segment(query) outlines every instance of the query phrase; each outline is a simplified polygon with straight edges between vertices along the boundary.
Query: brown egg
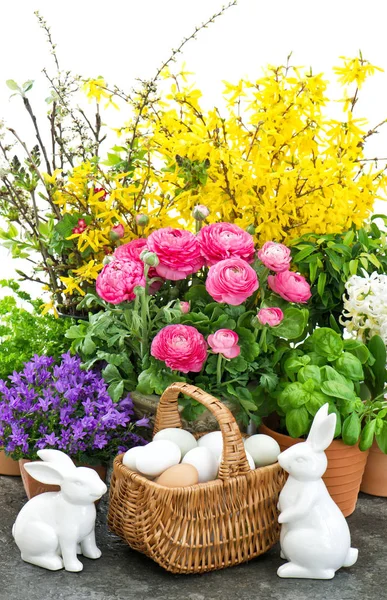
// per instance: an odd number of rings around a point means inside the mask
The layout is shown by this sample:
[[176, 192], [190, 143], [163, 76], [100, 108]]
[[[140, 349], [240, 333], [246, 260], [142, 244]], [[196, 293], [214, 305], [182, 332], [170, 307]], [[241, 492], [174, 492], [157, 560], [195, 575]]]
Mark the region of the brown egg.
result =
[[178, 464], [167, 469], [154, 481], [157, 483], [166, 487], [184, 487], [193, 485], [198, 483], [199, 477], [198, 471], [193, 465], [187, 464]]

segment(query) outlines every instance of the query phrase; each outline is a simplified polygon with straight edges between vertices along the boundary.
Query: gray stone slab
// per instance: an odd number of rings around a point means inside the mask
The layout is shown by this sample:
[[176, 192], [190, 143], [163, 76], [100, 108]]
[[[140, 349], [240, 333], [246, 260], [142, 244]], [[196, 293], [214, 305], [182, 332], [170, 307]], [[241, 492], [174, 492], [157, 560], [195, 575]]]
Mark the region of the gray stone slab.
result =
[[11, 535], [11, 527], [18, 512], [26, 500], [20, 478], [0, 477], [0, 600], [182, 600], [251, 600], [256, 598], [278, 600], [382, 600], [387, 599], [387, 499], [361, 495], [355, 513], [348, 520], [352, 535], [352, 545], [359, 548], [359, 561], [352, 569], [341, 569], [333, 580], [327, 581], [297, 580], [282, 580], [275, 575], [280, 563], [278, 546], [260, 558], [240, 566], [202, 575], [177, 576], [167, 573], [146, 557], [129, 549], [124, 543], [108, 531], [106, 525], [106, 499], [99, 508], [97, 531], [97, 541], [104, 555], [97, 562], [80, 557], [85, 567], [81, 573], [49, 572], [23, 562]]

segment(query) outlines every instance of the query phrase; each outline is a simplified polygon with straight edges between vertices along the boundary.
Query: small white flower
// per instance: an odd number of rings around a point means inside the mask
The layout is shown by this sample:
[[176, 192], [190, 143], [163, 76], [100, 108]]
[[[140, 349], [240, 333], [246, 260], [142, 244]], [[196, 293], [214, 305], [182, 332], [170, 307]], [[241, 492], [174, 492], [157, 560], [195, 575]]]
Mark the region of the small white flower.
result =
[[343, 314], [340, 320], [347, 330], [362, 341], [366, 341], [374, 335], [381, 335], [387, 346], [387, 275], [379, 274], [375, 271], [370, 275], [363, 270], [364, 276], [355, 275], [349, 278], [345, 286], [347, 294], [343, 296], [344, 307]]

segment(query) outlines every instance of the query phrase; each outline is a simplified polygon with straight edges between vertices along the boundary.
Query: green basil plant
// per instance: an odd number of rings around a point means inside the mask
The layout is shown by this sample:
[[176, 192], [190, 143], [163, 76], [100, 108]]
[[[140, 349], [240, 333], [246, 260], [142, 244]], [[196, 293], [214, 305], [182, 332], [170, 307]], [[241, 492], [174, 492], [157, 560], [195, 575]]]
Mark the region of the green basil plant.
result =
[[273, 408], [280, 418], [280, 428], [294, 438], [302, 437], [308, 434], [315, 414], [323, 404], [329, 403], [329, 412], [337, 415], [335, 438], [340, 438], [346, 445], [354, 445], [358, 443], [361, 450], [367, 450], [372, 444], [375, 437], [381, 450], [387, 454], [387, 402], [384, 398], [386, 378], [386, 349], [382, 339], [378, 336], [374, 336], [367, 345], [357, 340], [345, 339], [333, 329], [323, 327], [317, 329], [300, 345], [285, 352], [282, 357], [280, 367], [280, 381], [275, 391], [271, 393], [271, 403], [266, 403], [266, 409]]

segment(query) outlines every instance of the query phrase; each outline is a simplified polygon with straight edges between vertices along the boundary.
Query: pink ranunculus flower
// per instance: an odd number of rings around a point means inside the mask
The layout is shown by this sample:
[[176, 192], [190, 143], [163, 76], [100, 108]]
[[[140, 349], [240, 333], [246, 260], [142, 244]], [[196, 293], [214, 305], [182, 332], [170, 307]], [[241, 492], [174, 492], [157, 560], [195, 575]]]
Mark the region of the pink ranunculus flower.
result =
[[257, 317], [259, 322], [263, 325], [268, 325], [272, 327], [279, 325], [282, 321], [284, 317], [284, 313], [280, 308], [276, 307], [271, 307], [267, 308], [263, 308], [258, 311]]
[[96, 285], [96, 290], [99, 296], [106, 301], [114, 304], [118, 304], [125, 301], [130, 301], [135, 299], [134, 287], [139, 286], [145, 287], [144, 269], [142, 263], [132, 260], [122, 260], [116, 259], [103, 267], [97, 278]]
[[151, 355], [157, 359], [164, 362], [170, 369], [180, 371], [184, 373], [193, 372], [200, 372], [207, 357], [207, 344], [202, 334], [195, 327], [179, 324], [174, 325], [168, 325], [159, 331], [153, 340], [151, 346]]
[[190, 302], [186, 301], [180, 301], [179, 305], [180, 307], [181, 312], [184, 314], [186, 314], [190, 312]]
[[287, 270], [268, 277], [268, 284], [270, 288], [284, 299], [290, 302], [299, 303], [305, 303], [310, 299], [311, 295], [310, 285], [302, 275]]
[[131, 260], [141, 261], [140, 256], [141, 252], [147, 247], [147, 240], [143, 238], [138, 238], [140, 239], [135, 239], [128, 243], [120, 245], [115, 249], [114, 253], [114, 257], [117, 258], [126, 260], [130, 259]]
[[112, 227], [109, 235], [112, 240], [115, 241], [122, 238], [124, 236], [125, 232], [124, 226], [120, 223]]
[[289, 248], [282, 244], [270, 241], [264, 244], [262, 248], [258, 252], [258, 257], [267, 268], [275, 272], [282, 272], [288, 270], [291, 262], [291, 253]]
[[199, 243], [195, 235], [188, 231], [166, 227], [155, 231], [147, 238], [147, 246], [150, 251], [155, 253], [160, 261], [156, 269], [157, 273], [162, 277], [166, 279], [175, 281], [184, 279], [188, 276], [196, 272], [203, 266], [204, 262], [201, 256]]
[[210, 267], [207, 277], [206, 284], [206, 289], [215, 301], [227, 303], [235, 306], [241, 304], [257, 290], [259, 286], [257, 275], [253, 268], [244, 260], [240, 258], [229, 258], [221, 261]]
[[[144, 264], [140, 257], [142, 252], [147, 249], [147, 240], [143, 238], [138, 238], [140, 239], [135, 239], [128, 243], [117, 247], [114, 252], [114, 258], [122, 260], [134, 260], [140, 262], [143, 268]], [[149, 293], [152, 295], [158, 291], [163, 284], [163, 281], [155, 281], [150, 285]], [[151, 279], [159, 276], [154, 267], [150, 267], [148, 273], [148, 278]]]
[[240, 353], [240, 348], [237, 344], [239, 339], [238, 335], [234, 331], [227, 329], [218, 329], [215, 333], [208, 336], [207, 341], [213, 352], [217, 354], [222, 354], [226, 358], [231, 359], [237, 357]]
[[208, 225], [202, 228], [197, 236], [200, 244], [202, 254], [208, 267], [220, 261], [229, 258], [240, 258], [250, 263], [254, 261], [254, 241], [251, 235], [247, 232], [234, 224], [221, 222]]

